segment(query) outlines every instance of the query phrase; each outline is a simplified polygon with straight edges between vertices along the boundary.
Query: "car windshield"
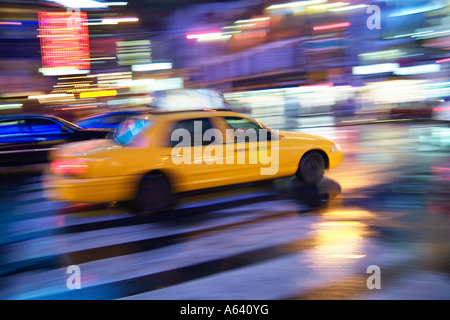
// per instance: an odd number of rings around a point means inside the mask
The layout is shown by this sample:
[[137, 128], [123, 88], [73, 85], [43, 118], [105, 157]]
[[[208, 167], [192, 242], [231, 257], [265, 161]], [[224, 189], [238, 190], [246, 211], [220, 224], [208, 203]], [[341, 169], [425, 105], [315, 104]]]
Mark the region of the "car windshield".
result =
[[145, 129], [154, 123], [148, 120], [142, 119], [136, 119], [130, 118], [121, 123], [121, 124], [115, 135], [115, 140], [119, 143], [123, 145], [129, 145], [134, 139], [138, 135]]
[[75, 131], [78, 131], [83, 130], [81, 127], [73, 123], [61, 118], [57, 119], [66, 126], [71, 129]]

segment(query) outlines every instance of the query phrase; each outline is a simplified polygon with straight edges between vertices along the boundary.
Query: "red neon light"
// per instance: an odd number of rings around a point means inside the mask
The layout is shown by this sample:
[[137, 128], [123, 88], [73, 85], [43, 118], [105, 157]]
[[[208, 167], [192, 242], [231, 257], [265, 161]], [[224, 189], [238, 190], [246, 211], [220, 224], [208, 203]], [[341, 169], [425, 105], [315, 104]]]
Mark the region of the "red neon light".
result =
[[329, 29], [342, 28], [351, 26], [351, 23], [349, 22], [342, 22], [344, 23], [339, 23], [327, 25], [315, 26], [313, 28], [314, 31], [329, 30]]
[[444, 58], [446, 59], [441, 59], [436, 61], [436, 63], [441, 63], [450, 62], [450, 58]]
[[70, 12], [39, 12], [38, 16], [39, 24], [39, 34], [41, 46], [42, 64], [44, 69], [47, 68], [51, 69], [54, 68], [82, 70], [89, 70], [91, 66], [90, 61], [89, 35], [87, 26], [85, 22], [87, 22], [87, 14], [83, 12], [78, 13], [75, 19], [74, 14]]
[[443, 106], [441, 107], [434, 107], [433, 110], [435, 112], [437, 112], [450, 111], [450, 106]]

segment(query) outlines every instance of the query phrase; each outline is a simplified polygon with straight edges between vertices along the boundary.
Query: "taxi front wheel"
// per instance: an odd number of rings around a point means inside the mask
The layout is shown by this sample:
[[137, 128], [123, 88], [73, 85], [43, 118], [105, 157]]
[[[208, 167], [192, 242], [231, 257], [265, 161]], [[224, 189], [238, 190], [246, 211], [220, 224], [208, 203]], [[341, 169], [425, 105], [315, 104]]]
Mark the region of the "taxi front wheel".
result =
[[299, 180], [308, 185], [314, 185], [319, 184], [322, 180], [324, 175], [325, 169], [325, 160], [321, 154], [317, 152], [308, 152], [303, 156], [301, 160], [297, 171], [295, 175]]
[[130, 204], [131, 210], [136, 214], [142, 216], [167, 211], [173, 208], [174, 200], [169, 179], [164, 174], [158, 173], [153, 173], [146, 176], [141, 180], [136, 197]]

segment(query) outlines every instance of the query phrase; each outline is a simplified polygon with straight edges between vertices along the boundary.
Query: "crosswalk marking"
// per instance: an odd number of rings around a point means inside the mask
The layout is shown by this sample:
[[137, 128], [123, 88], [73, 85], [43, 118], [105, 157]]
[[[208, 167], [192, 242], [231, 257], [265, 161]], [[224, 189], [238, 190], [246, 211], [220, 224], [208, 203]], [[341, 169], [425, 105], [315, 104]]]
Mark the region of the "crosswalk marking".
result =
[[[292, 252], [290, 254], [240, 268], [226, 271], [177, 285], [159, 289], [140, 294], [122, 298], [126, 300], [132, 299], [159, 300], [171, 300], [175, 295], [178, 299], [185, 300], [207, 299], [218, 300], [222, 299], [229, 300], [239, 300], [252, 299], [259, 300], [292, 299], [296, 297], [296, 293], [306, 293], [331, 286], [359, 272], [364, 272], [372, 257], [368, 257], [364, 260], [358, 260], [348, 264], [345, 268], [338, 266], [331, 266], [326, 269], [314, 268], [311, 264], [310, 255], [315, 247], [308, 247], [303, 250]], [[399, 255], [396, 262], [407, 262], [408, 255]], [[382, 258], [378, 257], [377, 261], [382, 264], [386, 262], [386, 257]], [[364, 287], [367, 278], [361, 279]]]
[[187, 235], [197, 232], [204, 232], [210, 229], [217, 233], [219, 232], [218, 228], [225, 227], [230, 224], [235, 227], [237, 223], [242, 223], [246, 222], [244, 214], [231, 220], [230, 218], [218, 219], [212, 222], [207, 225], [203, 224], [190, 226], [172, 226], [148, 225], [148, 224], [125, 227], [118, 227], [109, 229], [90, 231], [72, 234], [66, 234], [46, 237], [20, 242], [6, 246], [7, 253], [4, 258], [7, 261], [35, 260], [44, 259], [50, 256], [61, 255], [80, 252], [97, 249], [106, 248], [117, 247], [128, 244], [132, 245], [147, 240], [154, 239], [162, 242], [170, 236], [174, 239], [179, 238], [183, 238]]
[[[370, 264], [379, 264], [391, 271], [391, 276], [385, 279], [401, 297], [405, 279], [419, 275], [437, 281], [443, 277], [425, 272], [414, 273], [412, 258], [406, 249], [394, 248], [373, 236], [358, 239], [358, 247], [348, 246], [344, 239], [335, 238], [335, 252], [330, 252], [329, 239], [324, 239], [319, 226], [330, 221], [300, 202], [274, 196], [271, 192], [260, 191], [236, 196], [231, 195], [212, 197], [205, 201], [191, 201], [163, 217], [136, 217], [121, 209], [100, 207], [85, 211], [86, 207], [74, 207], [72, 211], [64, 211], [66, 204], [47, 201], [40, 195], [40, 179], [34, 178], [23, 182], [26, 189], [21, 189], [20, 201], [16, 207], [0, 202], [0, 209], [4, 210], [2, 219], [4, 232], [0, 240], [2, 285], [0, 289], [0, 299], [255, 299], [331, 299], [337, 296], [346, 299], [362, 298], [375, 299], [380, 297], [395, 298], [387, 292], [375, 295], [367, 290], [360, 282], [365, 279], [364, 270]], [[68, 290], [66, 268], [73, 264], [79, 265], [82, 273], [82, 290]], [[2, 199], [18, 196], [10, 190], [7, 195], [1, 194]], [[235, 201], [236, 205], [220, 205]], [[446, 286], [440, 286], [442, 293]]]

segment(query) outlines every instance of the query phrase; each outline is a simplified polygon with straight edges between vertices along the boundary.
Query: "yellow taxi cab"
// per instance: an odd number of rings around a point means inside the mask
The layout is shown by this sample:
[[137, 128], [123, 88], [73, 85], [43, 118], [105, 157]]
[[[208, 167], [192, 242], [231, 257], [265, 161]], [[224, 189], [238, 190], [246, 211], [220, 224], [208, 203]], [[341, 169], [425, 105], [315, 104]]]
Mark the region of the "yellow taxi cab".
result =
[[114, 138], [64, 144], [50, 155], [51, 162], [46, 181], [46, 193], [50, 199], [71, 202], [125, 202], [137, 214], [143, 215], [167, 210], [173, 207], [176, 194], [188, 191], [280, 178], [294, 175], [305, 184], [317, 184], [322, 180], [325, 170], [335, 168], [343, 160], [343, 153], [338, 144], [326, 138], [305, 133], [271, 130], [249, 116], [226, 110], [152, 112], [125, 120], [116, 132]]

